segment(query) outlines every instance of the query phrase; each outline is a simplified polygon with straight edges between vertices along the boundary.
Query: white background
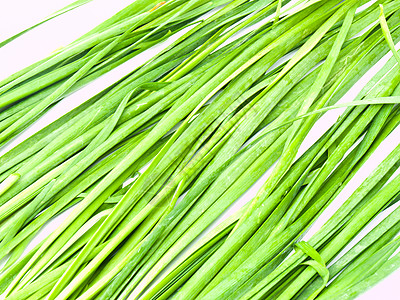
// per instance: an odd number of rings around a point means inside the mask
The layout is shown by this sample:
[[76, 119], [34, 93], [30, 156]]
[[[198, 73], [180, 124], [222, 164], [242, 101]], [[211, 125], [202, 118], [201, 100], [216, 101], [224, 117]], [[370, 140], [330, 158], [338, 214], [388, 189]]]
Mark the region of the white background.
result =
[[[50, 21], [19, 38], [6, 46], [0, 49], [0, 80], [28, 65], [46, 56], [56, 49], [69, 43], [118, 11], [133, 1], [131, 0], [93, 0], [95, 1]], [[8, 145], [0, 150], [1, 154], [77, 105], [88, 99], [107, 86], [131, 71], [134, 67], [140, 65], [155, 54], [169, 43], [171, 39], [161, 45], [153, 48], [119, 67], [62, 101], [52, 109], [47, 114]], [[19, 0], [7, 1], [3, 0], [0, 9], [0, 41], [5, 39], [38, 22], [57, 10], [69, 4], [72, 0]], [[306, 236], [310, 236], [337, 208], [354, 190], [379, 163], [400, 141], [400, 129], [396, 129], [383, 143], [360, 171], [339, 196], [337, 200], [321, 217]], [[358, 299], [400, 299], [399, 293], [400, 271], [398, 271], [362, 296]], [[325, 130], [336, 120], [341, 111], [337, 110], [326, 114], [315, 127], [301, 149], [303, 152]], [[244, 203], [252, 198], [268, 175], [267, 173], [251, 188], [226, 214], [230, 214]], [[349, 102], [362, 86], [380, 67], [376, 66], [346, 95], [344, 101]], [[382, 65], [389, 56], [388, 55], [377, 65]], [[40, 233], [42, 237], [49, 233], [45, 230]], [[60, 222], [62, 218], [56, 222]]]

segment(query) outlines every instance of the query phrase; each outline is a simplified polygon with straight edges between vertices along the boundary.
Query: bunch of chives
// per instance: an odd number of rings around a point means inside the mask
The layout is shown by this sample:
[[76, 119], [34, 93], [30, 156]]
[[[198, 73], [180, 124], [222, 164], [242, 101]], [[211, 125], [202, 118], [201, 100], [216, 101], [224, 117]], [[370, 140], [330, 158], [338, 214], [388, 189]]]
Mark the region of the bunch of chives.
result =
[[[54, 215], [66, 207], [80, 201], [67, 221], [32, 252], [8, 269], [5, 295], [12, 297], [42, 297], [47, 294], [48, 299], [84, 298], [97, 297], [108, 299], [129, 294], [168, 248], [162, 249], [163, 239], [178, 223], [182, 227], [169, 239], [170, 246], [199, 216], [201, 200], [217, 199], [226, 192], [242, 192], [257, 179], [241, 165], [245, 163], [267, 169], [283, 152], [281, 159], [293, 160], [290, 148], [296, 149], [318, 116], [307, 118], [298, 140], [294, 138], [299, 120], [291, 125], [287, 121], [308, 111], [310, 107], [317, 109], [329, 102], [334, 103], [382, 54], [382, 39], [374, 28], [359, 38], [349, 39], [372, 21], [377, 7], [360, 14], [354, 15], [359, 1], [350, 1], [338, 6], [338, 1], [314, 4], [271, 26], [266, 26], [214, 52], [230, 36], [272, 10], [276, 3], [262, 1], [245, 5], [238, 1], [234, 1], [148, 64], [32, 137], [31, 141], [44, 140], [44, 144], [26, 153], [26, 144], [9, 152], [6, 157], [17, 157], [3, 169], [3, 176], [9, 183], [2, 190], [2, 219], [12, 225], [11, 220], [29, 224], [30, 232], [15, 242], [14, 233], [3, 232], [3, 246], [16, 247], [40, 227], [31, 227], [29, 221], [45, 207], [44, 215], [53, 205], [59, 204], [47, 217]], [[295, 186], [289, 188], [285, 203], [272, 212], [269, 225], [282, 213], [285, 217], [271, 234], [271, 239], [285, 229], [289, 221], [311, 222], [309, 214], [303, 220], [300, 216], [302, 200], [310, 201], [339, 160], [365, 129], [371, 127], [368, 137], [352, 158], [355, 166], [365, 156], [382, 128], [382, 119], [394, 117], [391, 109], [372, 111], [355, 131], [347, 132], [363, 110], [349, 113], [297, 162], [292, 166], [302, 165], [303, 170], [294, 170]], [[48, 136], [77, 117], [99, 107], [103, 110], [98, 118], [76, 126], [92, 126], [84, 138], [72, 131], [55, 141]], [[300, 51], [287, 63], [264, 76], [269, 67], [287, 52], [300, 46]], [[120, 188], [121, 184], [153, 157], [150, 167], [126, 190]], [[213, 258], [232, 238], [225, 232], [202, 260]], [[239, 220], [229, 224], [230, 234], [236, 235], [254, 209], [253, 203]], [[251, 8], [256, 13], [225, 33], [225, 25], [232, 25], [235, 13], [245, 17]], [[210, 186], [215, 189], [233, 169], [243, 173], [218, 190], [206, 189]], [[35, 169], [30, 178], [21, 175], [24, 166], [31, 166], [42, 161], [41, 174]], [[189, 49], [178, 46], [191, 45], [192, 38], [200, 36], [207, 42], [189, 57], [200, 43]], [[140, 293], [160, 270], [156, 268], [133, 293]], [[219, 211], [203, 215], [209, 224], [224, 210], [221, 200]], [[395, 40], [398, 17], [395, 13], [389, 20]], [[325, 63], [303, 78], [314, 65], [326, 58]], [[87, 167], [112, 151], [111, 155], [86, 171]], [[167, 264], [181, 250], [176, 250], [160, 264]], [[388, 5], [387, 16], [397, 11], [396, 5]], [[174, 209], [177, 198], [185, 191], [189, 192]], [[204, 229], [193, 227], [192, 240]], [[387, 94], [367, 95], [371, 97], [389, 96], [392, 86], [388, 86]], [[188, 222], [179, 223], [185, 214], [193, 214]], [[162, 138], [180, 121], [180, 126], [169, 136]], [[323, 173], [315, 183], [309, 175]], [[329, 199], [325, 194], [319, 204], [323, 207]], [[184, 240], [176, 247], [185, 247], [191, 240]], [[299, 95], [307, 100], [303, 103], [294, 101]], [[115, 158], [111, 165], [104, 166], [109, 157]], [[357, 48], [362, 54], [359, 59], [352, 50]], [[84, 234], [78, 229], [83, 226], [90, 229]], [[344, 172], [339, 179], [343, 182], [349, 174]], [[289, 172], [278, 165], [276, 172]], [[202, 291], [204, 296], [214, 290], [210, 288]], [[328, 90], [321, 97], [317, 97], [321, 89]], [[233, 263], [238, 268], [243, 256]], [[331, 157], [325, 155], [328, 150], [336, 154]], [[239, 184], [229, 191], [229, 184]], [[213, 25], [222, 24], [219, 32]], [[311, 181], [302, 189], [306, 178]], [[254, 136], [254, 141], [241, 149]], [[61, 201], [66, 194], [69, 202]], [[149, 80], [160, 80], [148, 85]], [[281, 189], [277, 178], [276, 189]], [[67, 192], [61, 190], [69, 184]]]

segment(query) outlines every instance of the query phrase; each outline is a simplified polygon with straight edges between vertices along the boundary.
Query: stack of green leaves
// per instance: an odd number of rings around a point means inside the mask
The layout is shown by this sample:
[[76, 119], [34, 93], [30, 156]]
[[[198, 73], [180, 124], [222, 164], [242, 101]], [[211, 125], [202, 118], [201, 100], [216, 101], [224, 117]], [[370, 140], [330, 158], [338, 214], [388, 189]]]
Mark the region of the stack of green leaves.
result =
[[[252, 203], [224, 223], [183, 259], [176, 269], [155, 287], [144, 294], [145, 298], [168, 297], [189, 278], [175, 297], [185, 299], [199, 297], [220, 299], [233, 294], [238, 298], [253, 290], [269, 273], [273, 274], [293, 245], [357, 171], [385, 137], [398, 125], [397, 107], [384, 103], [398, 103], [397, 93], [398, 72], [392, 59], [370, 82], [340, 119], [304, 155], [294, 160], [300, 145], [327, 105], [335, 104], [363, 74], [385, 54], [387, 47], [376, 21], [379, 14], [378, 4], [384, 3], [389, 27], [396, 42], [400, 39], [398, 3], [394, 1], [377, 1], [367, 9], [355, 14], [364, 1], [334, 1], [307, 3], [292, 14], [279, 19], [281, 1], [237, 1], [232, 2], [195, 27], [150, 61], [101, 93], [42, 130], [1, 157], [0, 217], [2, 221], [0, 257], [14, 250], [2, 276], [2, 293], [8, 299], [68, 299], [111, 299], [140, 296], [160, 272], [264, 173], [274, 162], [278, 162], [266, 184]], [[69, 208], [73, 211], [62, 224], [33, 250], [19, 259], [21, 252], [45, 222]], [[227, 41], [240, 30], [269, 17], [270, 22], [232, 42]], [[294, 49], [298, 50], [291, 59], [270, 70], [278, 60]], [[125, 188], [120, 187], [129, 177], [135, 180]], [[360, 143], [341, 161], [346, 154], [361, 138]], [[142, 174], [136, 173], [151, 162]]]

